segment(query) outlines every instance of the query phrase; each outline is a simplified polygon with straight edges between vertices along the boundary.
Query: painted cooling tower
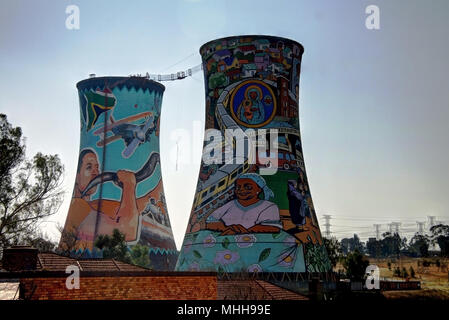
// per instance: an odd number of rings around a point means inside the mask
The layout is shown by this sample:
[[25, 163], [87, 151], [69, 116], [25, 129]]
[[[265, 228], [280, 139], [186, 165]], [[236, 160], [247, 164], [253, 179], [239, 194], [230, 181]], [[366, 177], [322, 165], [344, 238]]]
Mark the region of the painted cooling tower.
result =
[[146, 265], [156, 270], [173, 270], [176, 262], [177, 254], [166, 206], [161, 174], [159, 148], [159, 127], [162, 97], [165, 87], [158, 83], [141, 77], [102, 77], [83, 80], [77, 84], [79, 93], [81, 120], [80, 150], [74, 190], [60, 245], [61, 248], [89, 257], [97, 257], [102, 255], [102, 251], [95, 247], [95, 240], [101, 235], [112, 235], [115, 228], [125, 235], [125, 241], [130, 249]]
[[[204, 44], [200, 50], [205, 78], [206, 108], [206, 131], [203, 155], [194, 201], [186, 233], [176, 269], [180, 271], [192, 270], [228, 272], [330, 272], [331, 266], [323, 242], [311, 197], [305, 169], [300, 135], [298, 103], [300, 70], [303, 48], [301, 44], [288, 39], [269, 36], [237, 36], [215, 40]], [[243, 153], [235, 153], [239, 139], [226, 137], [224, 130], [241, 128], [245, 133], [245, 139], [257, 136], [255, 152], [247, 147]], [[218, 144], [221, 155], [216, 163], [205, 158]], [[223, 139], [207, 139], [218, 130], [222, 132]], [[265, 129], [275, 141], [271, 137], [259, 140], [259, 136], [264, 133], [261, 129]]]

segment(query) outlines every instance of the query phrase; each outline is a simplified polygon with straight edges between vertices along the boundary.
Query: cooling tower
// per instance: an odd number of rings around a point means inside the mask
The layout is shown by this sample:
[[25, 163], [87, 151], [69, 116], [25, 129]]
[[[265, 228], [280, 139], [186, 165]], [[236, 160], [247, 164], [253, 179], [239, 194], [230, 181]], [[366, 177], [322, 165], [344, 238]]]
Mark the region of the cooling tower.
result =
[[[228, 272], [328, 272], [331, 267], [323, 242], [312, 200], [304, 164], [300, 133], [298, 104], [300, 71], [303, 48], [301, 44], [288, 39], [269, 36], [235, 36], [216, 40], [206, 43], [200, 49], [205, 79], [206, 107], [206, 130], [203, 155], [194, 201], [186, 233], [176, 267], [180, 271], [194, 270]], [[233, 130], [244, 134], [239, 136], [227, 134]], [[243, 141], [243, 152], [238, 145]]]
[[134, 258], [140, 259], [140, 263], [157, 270], [173, 270], [176, 262], [177, 253], [167, 211], [161, 174], [159, 147], [159, 128], [162, 97], [165, 87], [158, 83], [141, 77], [101, 77], [83, 80], [77, 84], [80, 102], [81, 128], [79, 157], [74, 189], [60, 245], [61, 249], [68, 251], [74, 254], [90, 257], [101, 257], [103, 252], [95, 246], [95, 240], [102, 235], [112, 235], [115, 228], [125, 235], [125, 241]]

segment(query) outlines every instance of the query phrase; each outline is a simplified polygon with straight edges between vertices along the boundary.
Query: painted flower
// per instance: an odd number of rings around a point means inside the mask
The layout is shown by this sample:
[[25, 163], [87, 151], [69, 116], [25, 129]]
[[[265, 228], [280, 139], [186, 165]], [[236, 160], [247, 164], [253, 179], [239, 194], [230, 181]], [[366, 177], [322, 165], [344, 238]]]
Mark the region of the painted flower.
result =
[[200, 271], [200, 266], [198, 262], [193, 262], [189, 265], [188, 270], [191, 271]]
[[293, 252], [286, 252], [282, 254], [281, 254], [278, 259], [278, 264], [283, 267], [292, 267], [294, 263], [295, 259], [295, 253]]
[[296, 240], [294, 237], [288, 236], [290, 237], [286, 237], [283, 242], [284, 244], [285, 245], [289, 247], [296, 246], [297, 241]]
[[238, 247], [241, 248], [245, 248], [250, 247], [256, 242], [257, 238], [252, 234], [243, 234], [241, 235], [236, 235], [235, 237], [235, 241]]
[[225, 250], [221, 251], [217, 251], [216, 254], [214, 261], [215, 264], [219, 264], [224, 265], [230, 264], [236, 262], [240, 257], [238, 253], [237, 252], [233, 252], [229, 250]]
[[207, 248], [212, 247], [215, 245], [216, 241], [215, 237], [211, 234], [210, 234], [205, 238], [204, 238], [203, 242], [203, 246]]
[[258, 264], [254, 264], [250, 265], [247, 269], [247, 270], [249, 273], [253, 273], [262, 272], [262, 267]]

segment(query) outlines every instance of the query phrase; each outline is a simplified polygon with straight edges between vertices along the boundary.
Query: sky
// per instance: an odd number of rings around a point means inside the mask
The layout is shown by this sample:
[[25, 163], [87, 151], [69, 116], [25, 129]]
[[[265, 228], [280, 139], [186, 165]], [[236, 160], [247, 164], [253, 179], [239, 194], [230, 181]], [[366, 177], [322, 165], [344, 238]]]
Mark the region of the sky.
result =
[[[41, 226], [50, 238], [58, 240], [57, 224], [64, 224], [74, 183], [79, 149], [79, 104], [76, 83], [94, 73], [98, 76], [123, 76], [139, 73], [165, 74], [184, 70], [202, 63], [198, 51], [201, 45], [216, 38], [245, 34], [262, 34], [286, 37], [300, 42], [305, 49], [302, 61], [300, 89], [300, 122], [304, 156], [312, 197], [321, 225], [325, 214], [331, 215], [331, 233], [339, 238], [358, 233], [362, 240], [374, 236], [374, 223], [381, 224], [380, 231], [385, 232], [390, 222], [401, 222], [401, 233], [409, 238], [417, 229], [415, 221], [427, 221], [427, 216], [436, 216], [438, 221], [449, 222], [449, 92], [448, 88], [449, 58], [449, 1], [441, 0], [426, 1], [408, 0], [384, 1], [375, 0], [265, 1], [227, 1], [185, 0], [163, 1], [49, 1], [1, 0], [0, 5], [0, 112], [6, 114], [13, 125], [23, 127], [29, 157], [40, 151], [46, 154], [59, 154], [65, 169], [65, 200], [57, 214], [46, 220]], [[169, 214], [177, 246], [181, 245], [191, 208], [200, 165], [205, 103], [203, 74], [199, 72], [183, 80], [163, 83], [166, 89], [163, 97], [160, 134], [162, 173]], [[66, 8], [69, 4], [78, 6], [80, 13], [80, 30], [66, 29]], [[379, 7], [380, 29], [367, 29], [365, 8], [371, 4]], [[183, 131], [187, 138], [176, 138]]]

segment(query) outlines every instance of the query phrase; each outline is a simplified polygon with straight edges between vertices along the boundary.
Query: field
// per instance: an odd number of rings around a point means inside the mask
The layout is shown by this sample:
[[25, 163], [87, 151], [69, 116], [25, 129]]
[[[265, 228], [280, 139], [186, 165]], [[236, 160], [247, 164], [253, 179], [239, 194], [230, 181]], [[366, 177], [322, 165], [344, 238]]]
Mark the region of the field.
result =
[[[421, 290], [401, 291], [384, 291], [383, 295], [389, 299], [417, 299], [421, 300], [436, 299], [445, 299], [449, 300], [449, 259], [437, 258], [438, 257], [426, 258], [418, 258], [402, 257], [399, 259], [395, 258], [381, 259], [370, 259], [370, 264], [377, 265], [380, 269], [380, 275], [381, 279], [400, 280], [404, 280], [404, 278], [396, 277], [392, 274], [397, 266], [401, 271], [404, 266], [410, 275], [410, 266], [415, 270], [415, 278], [409, 277], [410, 281], [417, 280], [421, 281]], [[390, 262], [390, 269], [388, 264]]]

